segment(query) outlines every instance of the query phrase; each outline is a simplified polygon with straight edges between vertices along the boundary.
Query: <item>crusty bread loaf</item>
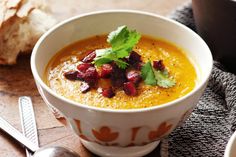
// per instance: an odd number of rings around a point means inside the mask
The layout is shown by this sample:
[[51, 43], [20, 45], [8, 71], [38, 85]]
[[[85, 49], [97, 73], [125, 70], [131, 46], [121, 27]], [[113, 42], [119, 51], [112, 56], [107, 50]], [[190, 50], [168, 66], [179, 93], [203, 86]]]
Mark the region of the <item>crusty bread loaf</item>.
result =
[[47, 9], [44, 4], [42, 0], [1, 0], [0, 5], [0, 64], [12, 64], [16, 63], [17, 56], [20, 53], [30, 52], [37, 41], [42, 34], [46, 32], [49, 28], [56, 24], [56, 20], [45, 11]]

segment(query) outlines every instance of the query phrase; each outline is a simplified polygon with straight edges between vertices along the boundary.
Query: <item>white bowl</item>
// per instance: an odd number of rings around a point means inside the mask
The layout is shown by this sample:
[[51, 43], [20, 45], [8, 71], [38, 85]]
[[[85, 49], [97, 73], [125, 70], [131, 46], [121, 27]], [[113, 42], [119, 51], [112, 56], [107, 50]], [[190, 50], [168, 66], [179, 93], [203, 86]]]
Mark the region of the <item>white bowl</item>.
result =
[[224, 157], [236, 157], [236, 132], [234, 132], [234, 133], [230, 138], [227, 144], [225, 151]]
[[[80, 136], [82, 143], [92, 152], [101, 156], [127, 156], [142, 156], [152, 151], [158, 144], [160, 139], [169, 134], [173, 129], [189, 115], [197, 103], [205, 88], [212, 69], [213, 62], [211, 53], [205, 42], [195, 33], [184, 25], [169, 19], [154, 14], [137, 11], [117, 10], [107, 11], [95, 12], [74, 17], [59, 24], [43, 35], [34, 47], [31, 59], [31, 66], [34, 78], [40, 93], [43, 98], [48, 105], [60, 111], [65, 117], [67, 122], [78, 136]], [[67, 99], [53, 91], [43, 82], [43, 77], [45, 68], [49, 61], [59, 50], [67, 45], [76, 41], [82, 39], [99, 34], [109, 33], [120, 25], [126, 25], [130, 28], [135, 29], [142, 34], [149, 35], [158, 38], [162, 38], [173, 43], [186, 50], [186, 54], [193, 63], [197, 71], [198, 79], [196, 87], [188, 94], [174, 101], [158, 106], [142, 109], [118, 110], [98, 108], [78, 103]]]

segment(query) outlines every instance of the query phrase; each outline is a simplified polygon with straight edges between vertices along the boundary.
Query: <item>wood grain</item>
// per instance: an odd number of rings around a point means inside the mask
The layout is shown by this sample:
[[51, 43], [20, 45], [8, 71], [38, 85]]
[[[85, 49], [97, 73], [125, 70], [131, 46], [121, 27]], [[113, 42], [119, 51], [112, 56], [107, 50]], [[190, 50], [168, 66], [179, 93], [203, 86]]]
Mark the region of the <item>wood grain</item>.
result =
[[[38, 127], [40, 143], [41, 146], [54, 145], [66, 146], [76, 151], [83, 157], [90, 157], [94, 156], [82, 146], [77, 136], [70, 130], [63, 127], [53, 116], [41, 98], [36, 88], [30, 68], [30, 56], [19, 56], [17, 65], [11, 66], [0, 66], [0, 116], [6, 119], [15, 127], [19, 130], [21, 130], [20, 123], [20, 119], [17, 101], [19, 96], [27, 95], [31, 97], [33, 101], [36, 118]], [[47, 1], [51, 8], [53, 15], [60, 21], [73, 16], [83, 13], [94, 11], [112, 9], [130, 9], [146, 11], [163, 15], [166, 15], [179, 5], [187, 1], [185, 0], [136, 0], [101, 0], [97, 1], [93, 0], [47, 0]], [[2, 132], [0, 132], [0, 156], [5, 157], [24, 157], [25, 153], [24, 149], [8, 136]], [[147, 156], [158, 156], [158, 148]]]

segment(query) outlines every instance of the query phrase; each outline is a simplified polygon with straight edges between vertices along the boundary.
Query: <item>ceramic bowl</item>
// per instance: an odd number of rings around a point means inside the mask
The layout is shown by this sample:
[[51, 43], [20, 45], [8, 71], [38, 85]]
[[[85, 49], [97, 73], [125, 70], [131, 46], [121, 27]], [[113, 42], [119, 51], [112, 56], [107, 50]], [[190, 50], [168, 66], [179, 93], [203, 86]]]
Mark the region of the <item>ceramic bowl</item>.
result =
[[236, 132], [234, 132], [234, 133], [230, 138], [227, 144], [226, 149], [224, 155], [224, 157], [235, 157], [236, 155]]
[[[80, 138], [83, 145], [92, 152], [101, 156], [110, 156], [114, 157], [119, 156], [142, 156], [152, 151], [158, 144], [160, 139], [166, 136], [180, 124], [191, 112], [197, 103], [207, 84], [212, 68], [213, 62], [211, 53], [205, 42], [195, 33], [188, 28], [181, 24], [172, 20], [154, 14], [137, 11], [116, 10], [95, 12], [77, 16], [63, 22], [51, 29], [40, 38], [33, 50], [31, 61], [32, 72], [39, 91], [45, 102], [54, 109], [58, 110], [65, 118], [67, 123]], [[174, 101], [158, 106], [142, 109], [118, 110], [98, 108], [75, 102], [67, 99], [53, 91], [43, 82], [45, 68], [51, 58], [61, 49], [69, 44], [81, 39], [100, 34], [108, 33], [122, 25], [127, 25], [130, 29], [135, 29], [142, 34], [150, 35], [150, 36], [164, 39], [173, 43], [184, 49], [188, 57], [192, 62], [196, 69], [198, 78], [196, 87], [188, 94]]]

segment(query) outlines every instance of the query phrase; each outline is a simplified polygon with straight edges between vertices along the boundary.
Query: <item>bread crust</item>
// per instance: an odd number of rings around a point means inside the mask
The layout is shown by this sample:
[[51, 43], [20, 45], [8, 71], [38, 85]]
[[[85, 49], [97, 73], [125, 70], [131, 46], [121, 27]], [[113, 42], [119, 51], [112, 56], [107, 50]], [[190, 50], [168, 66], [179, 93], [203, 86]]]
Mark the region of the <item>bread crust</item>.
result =
[[44, 7], [43, 0], [41, 4], [39, 0], [1, 0], [0, 5], [0, 64], [15, 64], [17, 57], [19, 53], [25, 53], [30, 52], [40, 36], [56, 23], [56, 20], [48, 13], [47, 13], [42, 9], [46, 7]]

